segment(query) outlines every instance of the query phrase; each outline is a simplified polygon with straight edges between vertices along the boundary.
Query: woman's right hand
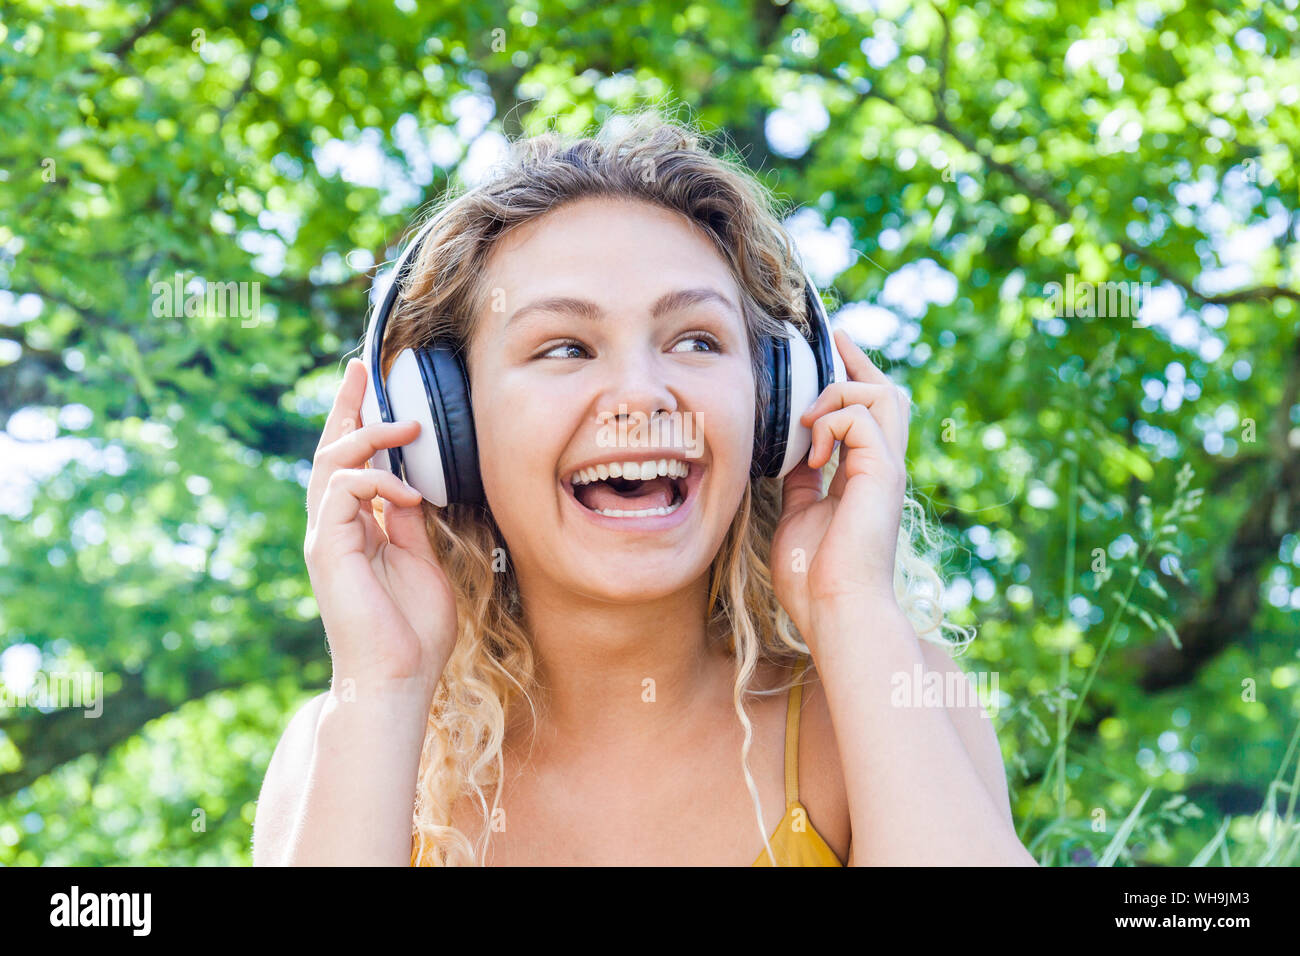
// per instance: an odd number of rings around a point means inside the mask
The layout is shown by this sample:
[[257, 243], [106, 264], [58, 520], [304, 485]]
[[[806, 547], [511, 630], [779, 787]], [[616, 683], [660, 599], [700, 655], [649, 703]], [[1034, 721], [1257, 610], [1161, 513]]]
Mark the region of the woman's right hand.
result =
[[[457, 640], [457, 612], [452, 586], [438, 563], [426, 533], [421, 494], [389, 471], [365, 466], [377, 450], [413, 442], [421, 427], [418, 422], [376, 423], [360, 427], [362, 398], [368, 383], [363, 362], [350, 360], [315, 454], [307, 492], [308, 521], [303, 554], [329, 643], [336, 682], [348, 678], [363, 686], [415, 688], [430, 697]], [[383, 529], [373, 513], [372, 502], [377, 496], [385, 500]]]

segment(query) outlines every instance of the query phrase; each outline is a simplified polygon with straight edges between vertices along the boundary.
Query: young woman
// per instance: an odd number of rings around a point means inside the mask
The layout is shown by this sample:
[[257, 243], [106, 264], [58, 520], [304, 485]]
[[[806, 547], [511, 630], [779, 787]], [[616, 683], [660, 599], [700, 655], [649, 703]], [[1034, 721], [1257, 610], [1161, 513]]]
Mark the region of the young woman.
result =
[[[520, 141], [491, 183], [461, 197], [423, 244], [384, 337], [384, 372], [400, 350], [448, 335], [464, 346], [486, 505], [435, 507], [389, 472], [364, 466], [376, 451], [412, 442], [418, 423], [359, 425], [366, 371], [353, 359], [324, 428], [309, 485], [306, 562], [332, 652], [333, 685], [294, 716], [270, 763], [255, 821], [256, 864], [718, 865], [1034, 864], [1014, 834], [999, 744], [978, 703], [901, 708], [893, 691], [897, 675], [961, 673], [945, 648], [941, 580], [912, 547], [913, 536], [935, 543], [906, 487], [908, 400], [841, 331], [834, 338], [852, 381], [830, 385], [802, 418], [814, 437], [808, 461], [782, 480], [750, 476], [755, 428], [768, 391], [755, 344], [786, 318], [805, 328], [802, 273], [766, 193], [743, 168], [715, 156], [691, 128], [650, 114], [586, 140], [547, 134]], [[643, 464], [651, 454], [600, 442], [601, 421], [636, 415], [687, 418], [697, 426], [699, 455], [652, 449], [664, 478], [615, 482], [611, 465]]]

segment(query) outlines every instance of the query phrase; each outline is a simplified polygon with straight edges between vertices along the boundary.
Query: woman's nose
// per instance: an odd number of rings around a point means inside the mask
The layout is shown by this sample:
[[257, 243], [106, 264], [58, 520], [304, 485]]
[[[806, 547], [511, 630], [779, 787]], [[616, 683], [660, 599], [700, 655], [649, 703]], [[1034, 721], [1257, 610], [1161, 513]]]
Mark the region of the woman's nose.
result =
[[662, 412], [671, 414], [678, 406], [676, 395], [668, 380], [667, 371], [655, 358], [636, 353], [609, 362], [595, 408], [598, 419], [603, 415], [617, 417], [639, 412], [649, 416]]

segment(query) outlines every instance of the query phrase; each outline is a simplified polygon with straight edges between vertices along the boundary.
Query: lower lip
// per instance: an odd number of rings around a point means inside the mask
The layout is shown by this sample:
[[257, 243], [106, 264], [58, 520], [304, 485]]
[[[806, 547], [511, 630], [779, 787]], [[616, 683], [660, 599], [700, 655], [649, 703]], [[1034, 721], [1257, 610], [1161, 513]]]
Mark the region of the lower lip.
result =
[[565, 492], [565, 496], [582, 515], [597, 526], [625, 532], [659, 532], [671, 529], [680, 525], [686, 520], [698, 497], [703, 476], [692, 475], [687, 481], [686, 495], [682, 503], [671, 514], [636, 517], [616, 517], [600, 514], [582, 505], [573, 493], [571, 484]]

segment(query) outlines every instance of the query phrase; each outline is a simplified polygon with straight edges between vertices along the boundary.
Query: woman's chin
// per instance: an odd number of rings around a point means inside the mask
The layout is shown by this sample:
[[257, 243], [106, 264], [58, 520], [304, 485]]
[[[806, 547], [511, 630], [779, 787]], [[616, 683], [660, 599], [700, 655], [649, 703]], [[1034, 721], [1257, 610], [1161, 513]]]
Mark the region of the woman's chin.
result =
[[614, 604], [634, 604], [661, 599], [689, 588], [707, 569], [707, 565], [694, 575], [687, 572], [687, 562], [678, 554], [675, 560], [657, 561], [643, 556], [632, 555], [623, 557], [605, 556], [597, 560], [579, 562], [572, 575], [574, 591], [589, 600]]

